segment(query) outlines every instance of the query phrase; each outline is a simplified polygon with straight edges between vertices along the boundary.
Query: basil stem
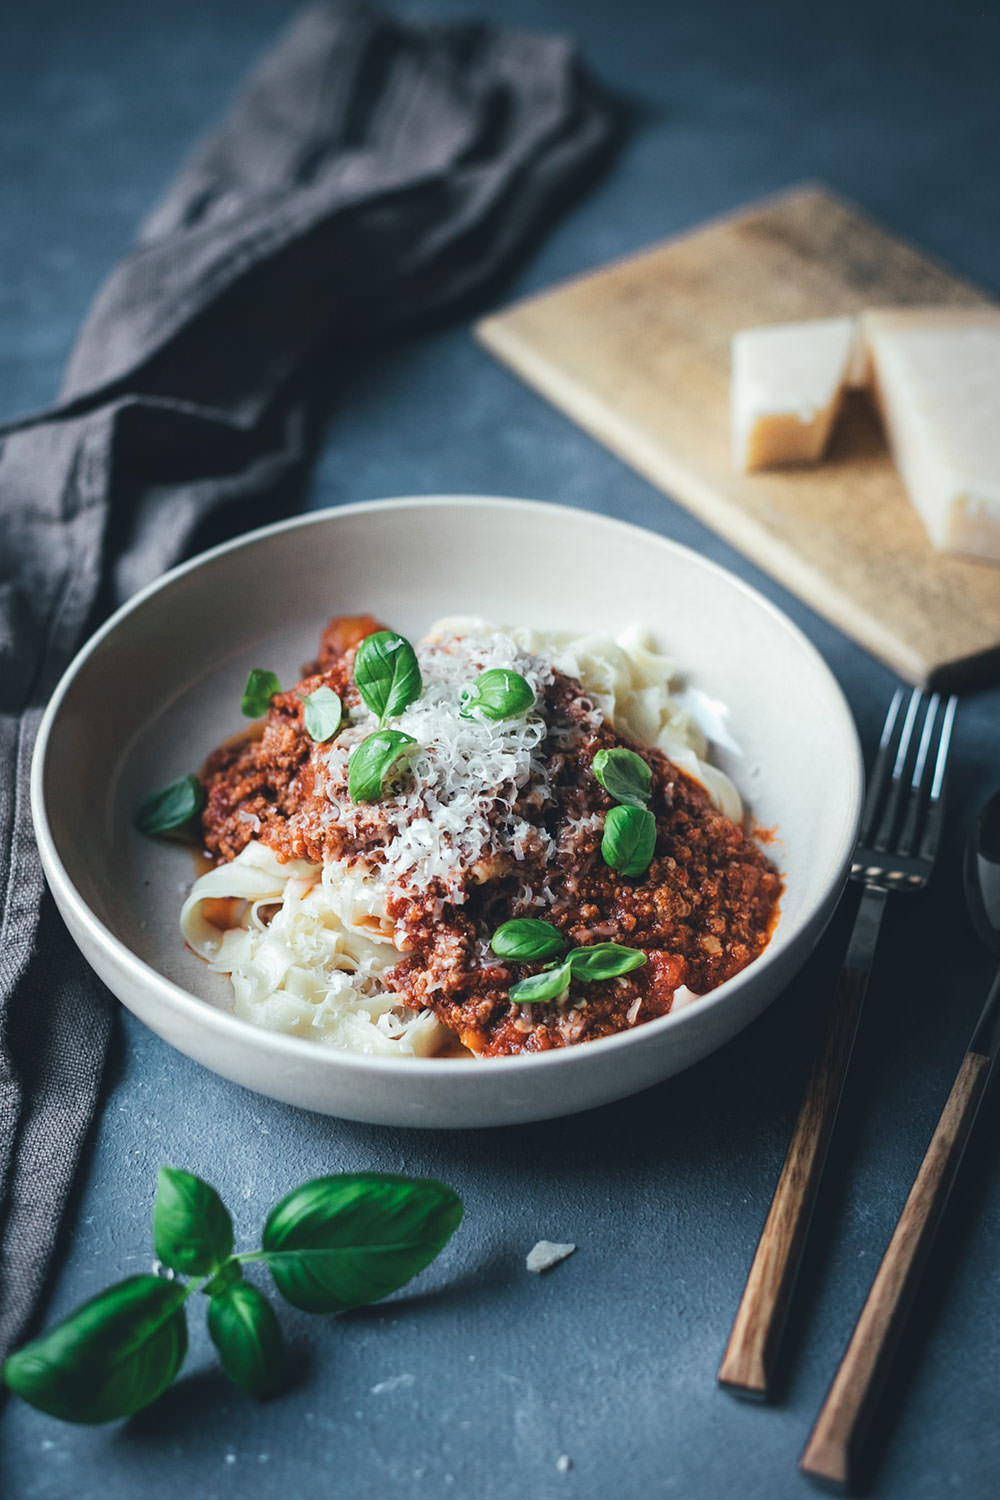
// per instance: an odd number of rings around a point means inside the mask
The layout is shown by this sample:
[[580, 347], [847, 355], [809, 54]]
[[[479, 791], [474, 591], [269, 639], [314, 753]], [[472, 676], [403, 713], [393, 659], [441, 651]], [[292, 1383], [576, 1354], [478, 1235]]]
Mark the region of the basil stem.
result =
[[306, 1184], [281, 1201], [267, 1218], [262, 1237], [263, 1252], [253, 1258], [265, 1261], [283, 1298], [306, 1312], [332, 1313], [379, 1300], [407, 1282], [437, 1255], [462, 1220], [462, 1205], [454, 1191], [437, 1181], [382, 1174], [367, 1173], [320, 1178]]
[[267, 713], [273, 696], [281, 691], [279, 679], [272, 671], [256, 668], [250, 671], [241, 701], [242, 714], [252, 718], [259, 718]]
[[605, 980], [621, 976], [646, 964], [648, 960], [645, 951], [609, 942], [574, 949], [568, 956], [568, 963], [573, 977], [588, 982]]
[[509, 991], [509, 999], [518, 1004], [528, 1004], [559, 1000], [568, 991], [571, 975], [571, 965], [566, 961], [557, 966], [551, 966], [539, 973], [525, 978], [514, 984]]
[[164, 1167], [159, 1170], [153, 1221], [156, 1254], [163, 1264], [182, 1274], [205, 1275], [214, 1272], [231, 1255], [233, 1247], [233, 1227], [231, 1218], [216, 1190], [196, 1176], [174, 1168]]
[[602, 855], [606, 864], [626, 877], [636, 877], [644, 873], [651, 862], [655, 847], [657, 830], [655, 819], [648, 809], [625, 806], [615, 806], [606, 814], [602, 845]]
[[8, 1387], [32, 1405], [60, 1419], [93, 1425], [129, 1415], [150, 1404], [175, 1379], [187, 1352], [187, 1327], [183, 1304], [189, 1292], [184, 1283], [141, 1274], [118, 1283], [101, 1292], [44, 1335], [21, 1348], [6, 1361], [2, 1371]]
[[498, 957], [516, 961], [529, 961], [551, 959], [560, 956], [568, 946], [566, 937], [553, 925], [540, 919], [530, 918], [519, 918], [503, 923], [494, 933], [491, 939], [491, 949]]
[[180, 778], [148, 796], [135, 814], [134, 825], [138, 831], [150, 837], [161, 835], [182, 828], [199, 812], [204, 804], [204, 790], [197, 776], [190, 774]]
[[600, 750], [595, 756], [592, 765], [595, 777], [615, 801], [623, 805], [639, 808], [647, 808], [651, 790], [651, 771], [647, 763], [636, 753], [625, 747]]
[[468, 719], [482, 717], [495, 722], [519, 716], [527, 712], [535, 702], [534, 692], [525, 678], [516, 672], [506, 669], [492, 669], [480, 674], [472, 686], [463, 692], [460, 717]]
[[355, 658], [354, 679], [363, 701], [378, 718], [381, 728], [387, 718], [398, 714], [419, 697], [422, 690], [422, 679], [416, 655], [412, 646], [403, 636], [391, 631], [379, 631], [365, 638], [358, 647]]
[[225, 1373], [251, 1396], [260, 1397], [272, 1394], [282, 1383], [284, 1371], [283, 1337], [277, 1317], [268, 1299], [249, 1282], [237, 1282], [210, 1301], [207, 1317], [209, 1334], [218, 1351]]
[[300, 694], [300, 698], [304, 705], [303, 720], [306, 731], [314, 742], [323, 743], [333, 738], [339, 730], [342, 720], [342, 703], [339, 695], [326, 685], [318, 688], [310, 695]]
[[359, 744], [351, 754], [348, 765], [348, 789], [353, 802], [376, 802], [381, 799], [385, 779], [391, 768], [418, 743], [414, 738], [399, 731], [383, 729], [375, 732]]
[[214, 1189], [191, 1174], [166, 1167], [160, 1172], [154, 1220], [157, 1252], [169, 1265], [209, 1273], [198, 1283], [141, 1274], [111, 1286], [5, 1361], [1, 1375], [9, 1389], [37, 1408], [63, 1420], [96, 1424], [131, 1415], [157, 1398], [180, 1370], [188, 1347], [184, 1304], [195, 1290], [206, 1294], [209, 1331], [227, 1374], [252, 1395], [268, 1394], [281, 1379], [282, 1334], [270, 1302], [242, 1278], [241, 1262], [265, 1262], [281, 1294], [295, 1306], [314, 1312], [338, 1311], [380, 1299], [407, 1282], [439, 1253], [461, 1221], [463, 1208], [455, 1192], [436, 1181], [378, 1174], [343, 1175], [309, 1181], [284, 1198], [269, 1215], [262, 1234], [263, 1249], [232, 1256], [232, 1221]]

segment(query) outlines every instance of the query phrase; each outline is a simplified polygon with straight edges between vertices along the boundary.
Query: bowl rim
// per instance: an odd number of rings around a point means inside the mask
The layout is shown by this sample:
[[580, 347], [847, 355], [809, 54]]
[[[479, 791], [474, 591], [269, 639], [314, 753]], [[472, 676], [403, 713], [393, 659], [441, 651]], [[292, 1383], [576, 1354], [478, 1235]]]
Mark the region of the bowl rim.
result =
[[44, 872], [61, 911], [67, 908], [86, 935], [137, 986], [179, 1018], [256, 1052], [271, 1054], [333, 1070], [343, 1067], [360, 1074], [417, 1078], [483, 1076], [484, 1058], [391, 1057], [338, 1050], [307, 1039], [267, 1030], [201, 999], [165, 976], [132, 951], [97, 915], [76, 887], [58, 851], [46, 808], [44, 785], [47, 753], [54, 726], [72, 683], [103, 644], [152, 598], [190, 573], [219, 558], [294, 530], [326, 525], [335, 518], [391, 509], [402, 511], [434, 507], [460, 509], [491, 507], [576, 519], [612, 533], [634, 533], [695, 562], [747, 596], [795, 640], [826, 682], [839, 714], [838, 730], [849, 756], [851, 805], [821, 898], [802, 914], [777, 948], [770, 944], [751, 964], [691, 1005], [627, 1031], [588, 1041], [585, 1046], [488, 1058], [490, 1073], [565, 1067], [572, 1058], [599, 1058], [690, 1026], [760, 975], [804, 931], [831, 891], [843, 889], [860, 819], [865, 769], [855, 723], [843, 691], [822, 655], [805, 634], [779, 607], [733, 572], [693, 548], [636, 523], [572, 506], [517, 497], [454, 493], [432, 493], [361, 501], [310, 511], [241, 534], [169, 569], [128, 599], [80, 647], [58, 681], [40, 722], [31, 764], [30, 807]]

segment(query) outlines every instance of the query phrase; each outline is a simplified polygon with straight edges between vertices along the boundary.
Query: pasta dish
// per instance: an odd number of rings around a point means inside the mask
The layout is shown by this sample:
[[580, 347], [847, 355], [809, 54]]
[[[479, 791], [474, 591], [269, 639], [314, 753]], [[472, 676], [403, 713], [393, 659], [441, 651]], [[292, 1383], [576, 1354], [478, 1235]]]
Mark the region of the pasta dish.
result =
[[689, 712], [670, 694], [674, 666], [636, 626], [617, 637], [543, 632], [464, 619], [442, 620], [415, 646], [369, 617], [337, 617], [324, 632], [317, 658], [289, 691], [261, 672], [263, 721], [214, 752], [200, 774], [199, 836], [213, 867], [197, 879], [180, 913], [183, 936], [194, 951], [231, 982], [236, 1014], [264, 1027], [357, 1052], [426, 1056], [468, 1052], [482, 1057], [563, 1047], [635, 1027], [695, 1000], [749, 964], [765, 947], [777, 918], [781, 876], [744, 826], [741, 799], [730, 779], [707, 761], [707, 744]]

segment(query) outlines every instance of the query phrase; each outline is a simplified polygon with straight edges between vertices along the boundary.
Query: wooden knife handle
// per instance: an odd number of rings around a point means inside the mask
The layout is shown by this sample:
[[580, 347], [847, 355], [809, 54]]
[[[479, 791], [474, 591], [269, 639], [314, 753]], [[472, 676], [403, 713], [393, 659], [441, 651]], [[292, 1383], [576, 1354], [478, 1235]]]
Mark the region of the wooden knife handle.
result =
[[841, 971], [822, 1049], [813, 1070], [718, 1375], [719, 1382], [738, 1395], [765, 1400], [767, 1396], [850, 1059], [867, 982], [867, 970], [847, 965]]
[[800, 1461], [800, 1469], [826, 1486], [849, 1489], [866, 1430], [886, 1376], [891, 1357], [903, 1327], [979, 1107], [992, 1065], [988, 1055], [967, 1052], [848, 1346]]

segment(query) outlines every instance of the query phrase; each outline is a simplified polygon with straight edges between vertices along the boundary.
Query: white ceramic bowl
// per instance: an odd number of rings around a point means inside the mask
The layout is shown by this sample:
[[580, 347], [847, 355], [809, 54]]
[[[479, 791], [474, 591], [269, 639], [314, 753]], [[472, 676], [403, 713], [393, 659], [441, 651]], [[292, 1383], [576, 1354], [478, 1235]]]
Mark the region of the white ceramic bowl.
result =
[[[845, 699], [818, 653], [778, 610], [737, 579], [689, 550], [649, 532], [587, 513], [529, 502], [477, 497], [427, 497], [342, 507], [258, 531], [172, 571], [121, 609], [75, 658], [50, 702], [39, 735], [31, 782], [34, 818], [46, 874], [63, 917], [85, 957], [122, 1002], [174, 1047], [230, 1079], [278, 1099], [328, 1114], [397, 1126], [465, 1127], [515, 1123], [575, 1112], [635, 1092], [691, 1065], [738, 1033], [782, 990], [816, 943], [843, 887], [856, 832], [863, 777], [857, 737]], [[231, 1015], [228, 980], [209, 972], [182, 944], [176, 916], [196, 869], [183, 847], [144, 839], [131, 829], [132, 813], [147, 791], [199, 766], [208, 751], [241, 726], [239, 700], [249, 667], [261, 664], [294, 682], [329, 615], [369, 611], [414, 638], [443, 614], [478, 614], [500, 621], [617, 631], [635, 620], [647, 624], [680, 665], [687, 683], [727, 706], [735, 749], [719, 749], [715, 759], [734, 777], [758, 823], [778, 833], [771, 851], [786, 876], [780, 919], [767, 951], [747, 969], [689, 1008], [617, 1036], [543, 1054], [488, 1060], [389, 1059], [339, 1053], [321, 1044], [270, 1033]]]

